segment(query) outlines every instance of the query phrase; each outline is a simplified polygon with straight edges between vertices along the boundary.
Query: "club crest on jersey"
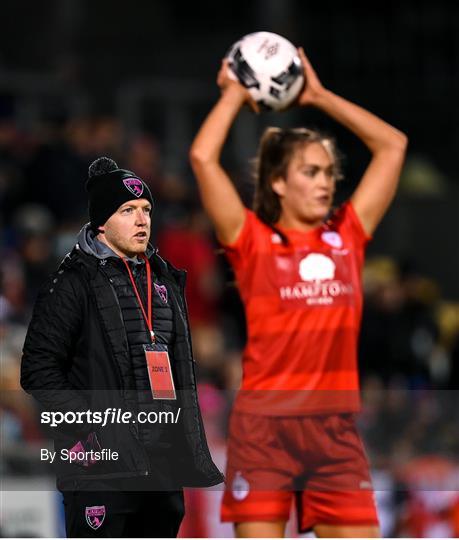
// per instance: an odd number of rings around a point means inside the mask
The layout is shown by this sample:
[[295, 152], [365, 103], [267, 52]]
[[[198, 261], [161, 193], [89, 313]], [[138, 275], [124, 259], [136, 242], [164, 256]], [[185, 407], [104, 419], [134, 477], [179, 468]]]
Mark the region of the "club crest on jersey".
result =
[[93, 506], [89, 507], [86, 507], [85, 512], [86, 521], [90, 527], [94, 530], [96, 530], [101, 527], [103, 523], [105, 518], [106, 512], [105, 506]]
[[245, 499], [248, 495], [250, 490], [249, 482], [243, 477], [241, 472], [237, 471], [232, 483], [232, 492], [233, 498], [237, 500], [237, 501], [241, 501]]
[[140, 179], [136, 178], [127, 178], [123, 180], [123, 182], [126, 188], [134, 195], [138, 198], [143, 194], [143, 190], [144, 188], [143, 184]]
[[168, 298], [167, 288], [163, 285], [159, 285], [155, 283], [154, 284], [154, 285], [156, 292], [164, 304], [167, 304]]
[[320, 253], [311, 253], [301, 260], [299, 264], [299, 274], [303, 282], [304, 281], [312, 281], [333, 280], [335, 276], [335, 272], [336, 266], [332, 259]]
[[343, 246], [343, 242], [342, 238], [340, 234], [334, 231], [326, 231], [322, 233], [321, 237], [322, 241], [323, 241], [328, 244], [335, 248], [340, 248]]

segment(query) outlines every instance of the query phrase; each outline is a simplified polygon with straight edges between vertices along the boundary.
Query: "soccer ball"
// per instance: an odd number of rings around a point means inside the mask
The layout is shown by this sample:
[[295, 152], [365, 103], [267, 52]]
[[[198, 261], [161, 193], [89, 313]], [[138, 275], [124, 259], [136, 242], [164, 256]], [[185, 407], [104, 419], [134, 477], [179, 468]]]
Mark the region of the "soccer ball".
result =
[[247, 35], [232, 45], [227, 55], [229, 67], [229, 75], [247, 88], [252, 97], [262, 109], [278, 111], [284, 109], [296, 99], [304, 84], [304, 77], [302, 65], [297, 50], [291, 42], [279, 35], [269, 32], [255, 32]]

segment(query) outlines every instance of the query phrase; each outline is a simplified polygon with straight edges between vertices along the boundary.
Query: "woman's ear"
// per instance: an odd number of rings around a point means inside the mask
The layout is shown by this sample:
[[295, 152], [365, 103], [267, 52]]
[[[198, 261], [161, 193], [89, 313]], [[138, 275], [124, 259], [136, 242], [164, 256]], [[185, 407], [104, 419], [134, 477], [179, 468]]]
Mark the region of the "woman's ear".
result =
[[285, 195], [286, 183], [283, 177], [277, 177], [272, 181], [271, 186], [272, 184], [272, 189], [279, 197], [283, 197]]

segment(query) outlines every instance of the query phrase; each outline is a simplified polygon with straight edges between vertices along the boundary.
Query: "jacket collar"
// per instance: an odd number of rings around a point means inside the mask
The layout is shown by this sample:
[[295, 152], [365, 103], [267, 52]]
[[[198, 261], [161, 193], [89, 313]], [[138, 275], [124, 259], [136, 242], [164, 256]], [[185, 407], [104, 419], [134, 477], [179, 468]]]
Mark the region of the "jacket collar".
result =
[[[83, 250], [79, 242], [74, 247], [71, 252], [66, 255], [59, 268], [64, 267], [69, 268], [76, 265], [84, 268], [92, 280], [94, 278], [100, 267], [105, 266], [106, 258], [98, 257], [93, 253]], [[186, 280], [186, 271], [177, 269], [170, 263], [162, 258], [158, 253], [157, 248], [151, 248], [149, 259], [153, 272], [160, 278], [175, 282], [183, 287]], [[117, 260], [120, 258], [116, 256]]]
[[[109, 258], [109, 257], [120, 258], [111, 248], [97, 238], [97, 236], [88, 223], [80, 230], [77, 239], [78, 244], [83, 252], [96, 258], [101, 260]], [[149, 259], [155, 250], [151, 244], [149, 243], [145, 254]], [[137, 264], [143, 264], [144, 260], [136, 258], [127, 258], [127, 260]]]

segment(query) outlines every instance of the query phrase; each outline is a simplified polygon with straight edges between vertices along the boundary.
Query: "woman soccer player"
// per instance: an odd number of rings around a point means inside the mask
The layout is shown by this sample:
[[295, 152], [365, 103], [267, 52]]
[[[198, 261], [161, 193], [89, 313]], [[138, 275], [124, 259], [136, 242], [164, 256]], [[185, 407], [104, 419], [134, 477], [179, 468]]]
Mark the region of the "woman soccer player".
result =
[[371, 152], [371, 161], [349, 202], [332, 212], [333, 198], [340, 172], [333, 141], [310, 129], [267, 129], [261, 139], [258, 152], [254, 211], [246, 209], [220, 162], [221, 151], [232, 125], [244, 102], [255, 107], [245, 87], [229, 78], [225, 61], [216, 79], [222, 95], [204, 122], [192, 145], [190, 156], [204, 205], [235, 271], [247, 318], [248, 341], [243, 358], [243, 380], [231, 417], [228, 450], [227, 483], [222, 505], [222, 520], [234, 522], [239, 537], [283, 537], [292, 502], [296, 501], [300, 531], [313, 530], [319, 537], [365, 537], [380, 536], [367, 460], [352, 416], [359, 410], [357, 343], [362, 310], [361, 272], [367, 243], [394, 197], [407, 146], [406, 136], [371, 113], [324, 88], [301, 48], [300, 51], [307, 83], [298, 100], [298, 105], [317, 107], [357, 135]]

